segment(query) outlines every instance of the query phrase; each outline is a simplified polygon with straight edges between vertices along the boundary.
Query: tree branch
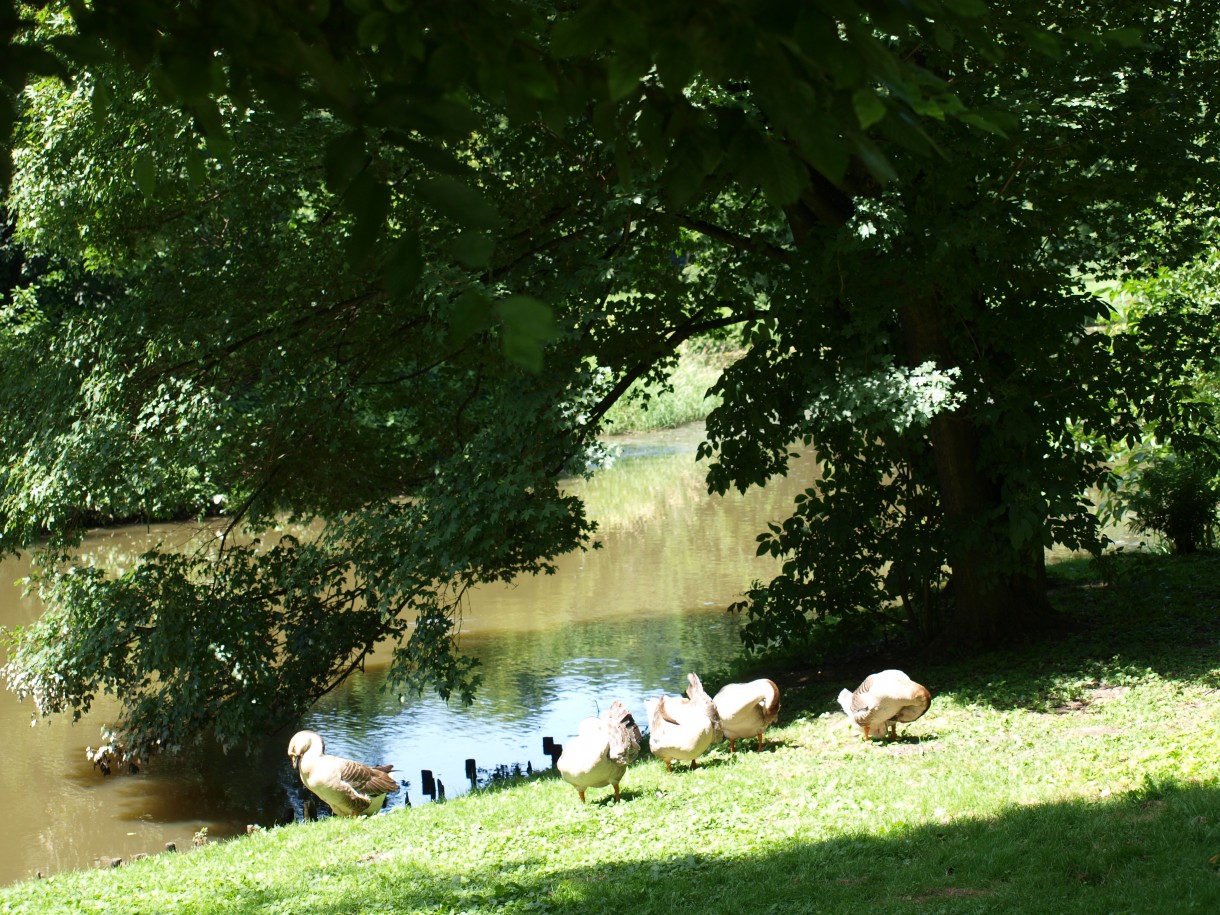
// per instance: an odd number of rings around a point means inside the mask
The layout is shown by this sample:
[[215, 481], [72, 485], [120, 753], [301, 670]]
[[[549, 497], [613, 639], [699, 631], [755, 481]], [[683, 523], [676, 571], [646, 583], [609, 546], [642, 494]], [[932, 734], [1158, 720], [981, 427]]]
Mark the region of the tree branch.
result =
[[653, 211], [663, 216], [670, 216], [681, 226], [726, 244], [734, 248], [763, 256], [789, 264], [794, 262], [794, 253], [770, 242], [741, 235], [701, 219], [692, 216], [668, 214], [658, 211]]
[[679, 345], [697, 334], [735, 325], [761, 317], [763, 312], [753, 311], [698, 322], [695, 317], [671, 331], [668, 335], [650, 355], [640, 359], [631, 369], [627, 371], [589, 414], [581, 441], [586, 441], [608, 411], [627, 391], [631, 385], [645, 374], [657, 360], [676, 351]]

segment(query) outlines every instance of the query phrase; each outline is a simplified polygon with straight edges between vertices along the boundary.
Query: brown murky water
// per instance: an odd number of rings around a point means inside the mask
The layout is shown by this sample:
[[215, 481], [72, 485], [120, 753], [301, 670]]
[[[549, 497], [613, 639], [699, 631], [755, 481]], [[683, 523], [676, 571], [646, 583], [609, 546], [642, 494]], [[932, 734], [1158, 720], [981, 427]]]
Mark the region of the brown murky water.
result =
[[[386, 670], [374, 664], [316, 707], [303, 724], [326, 735], [329, 751], [373, 762], [391, 762], [407, 785], [386, 809], [422, 802], [420, 771], [427, 768], [443, 781], [448, 797], [469, 789], [464, 760], [474, 758], [480, 768], [549, 766], [541, 741], [547, 735], [560, 743], [575, 732], [580, 719], [621, 698], [642, 718], [646, 696], [683, 689], [687, 670], [708, 670], [738, 652], [737, 620], [723, 611], [751, 582], [772, 572], [769, 560], [756, 558], [754, 537], [769, 521], [786, 517], [793, 496], [811, 483], [816, 466], [807, 458], [763, 492], [709, 498], [693, 456], [699, 428], [625, 442], [623, 457], [591, 481], [574, 483], [599, 525], [604, 549], [562, 557], [557, 574], [473, 594], [463, 620], [463, 648], [483, 662], [484, 685], [473, 707], [448, 706], [431, 696], [400, 700], [382, 690]], [[115, 706], [104, 700], [76, 726], [65, 719], [31, 727], [32, 709], [6, 692], [0, 695], [0, 784], [4, 788], [6, 829], [0, 831], [0, 883], [96, 864], [100, 858], [159, 852], [169, 841], [184, 849], [204, 827], [213, 838], [241, 833], [248, 823], [268, 824], [300, 810], [300, 789], [285, 757], [288, 733], [270, 735], [251, 755], [222, 755], [205, 749], [148, 764], [140, 773], [102, 777], [84, 758]], [[187, 541], [194, 532], [185, 526], [100, 532], [87, 543], [96, 556], [138, 551], [156, 539]], [[0, 563], [0, 625], [21, 625], [40, 613], [38, 602], [13, 585], [29, 568], [22, 559]]]

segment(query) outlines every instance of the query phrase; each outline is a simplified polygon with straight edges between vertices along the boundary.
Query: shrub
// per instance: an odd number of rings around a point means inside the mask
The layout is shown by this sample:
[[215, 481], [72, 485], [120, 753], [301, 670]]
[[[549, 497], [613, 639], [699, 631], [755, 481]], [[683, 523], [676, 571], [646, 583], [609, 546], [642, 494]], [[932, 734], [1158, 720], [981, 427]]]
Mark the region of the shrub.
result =
[[1201, 545], [1214, 543], [1217, 524], [1217, 509], [1220, 504], [1220, 482], [1207, 465], [1174, 455], [1170, 455], [1144, 463], [1136, 472], [1133, 481], [1136, 487], [1127, 500], [1128, 506], [1137, 516], [1131, 525], [1137, 532], [1158, 532], [1173, 544], [1174, 550], [1179, 553], [1192, 553]]

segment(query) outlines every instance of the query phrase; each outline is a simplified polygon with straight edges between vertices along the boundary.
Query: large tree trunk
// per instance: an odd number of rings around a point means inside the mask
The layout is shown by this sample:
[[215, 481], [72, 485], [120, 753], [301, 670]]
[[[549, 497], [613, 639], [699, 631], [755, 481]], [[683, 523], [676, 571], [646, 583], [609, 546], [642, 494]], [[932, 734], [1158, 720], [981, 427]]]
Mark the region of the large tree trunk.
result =
[[[938, 414], [930, 423], [929, 435], [937, 470], [939, 495], [949, 535], [950, 590], [953, 603], [952, 620], [936, 642], [946, 647], [1003, 645], [1045, 629], [1055, 615], [1046, 596], [1044, 555], [1039, 541], [1023, 548], [1012, 545], [1007, 515], [1002, 506], [1002, 480], [990, 478], [979, 459], [983, 433], [966, 408]], [[914, 366], [932, 360], [943, 370], [957, 365], [944, 329], [941, 306], [930, 298], [907, 303], [899, 313], [909, 357]]]

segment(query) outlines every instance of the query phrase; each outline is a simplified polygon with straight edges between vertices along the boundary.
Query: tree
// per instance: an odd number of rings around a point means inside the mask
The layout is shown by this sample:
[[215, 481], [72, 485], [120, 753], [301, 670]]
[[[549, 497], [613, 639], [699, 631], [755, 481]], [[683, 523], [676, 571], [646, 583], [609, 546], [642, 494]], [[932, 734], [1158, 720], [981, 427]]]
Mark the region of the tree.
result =
[[[1220, 504], [1220, 360], [1218, 350], [1216, 274], [1217, 251], [1214, 246], [1198, 258], [1177, 269], [1162, 267], [1149, 276], [1127, 281], [1116, 290], [1116, 313], [1109, 329], [1127, 368], [1121, 404], [1139, 420], [1140, 436], [1115, 445], [1114, 474], [1108, 482], [1102, 508], [1106, 520], [1127, 521], [1139, 532], [1159, 532], [1179, 552], [1191, 552], [1201, 545], [1214, 543]], [[1206, 221], [1209, 212], [1194, 214]]]
[[[1019, 43], [1008, 47], [1001, 63], [979, 66], [927, 55], [926, 64], [951, 76], [966, 109], [1003, 94], [1005, 135], [928, 128], [946, 157], [891, 156], [900, 177], [883, 195], [852, 201], [857, 237], [843, 234], [821, 250], [836, 270], [830, 292], [806, 291], [775, 324], [790, 331], [728, 373], [720, 388], [727, 402], [709, 424], [710, 448], [720, 446], [723, 467], [711, 478], [717, 486], [750, 484], [759, 466], [780, 471], [793, 430], [815, 444], [831, 471], [787, 523], [762, 538], [761, 547], [787, 559], [784, 576], [751, 592], [751, 636], [756, 643], [807, 632], [813, 613], [834, 623], [857, 607], [883, 614], [888, 604], [901, 603], [912, 626], [926, 630], [940, 592], [935, 586], [946, 562], [951, 571], [951, 617], [941, 642], [997, 644], [1043, 628], [1050, 620], [1042, 565], [1045, 546], [1099, 547], [1085, 491], [1105, 478], [1104, 452], [1078, 449], [1072, 429], [1086, 428], [1111, 441], [1134, 435], [1135, 418], [1099, 392], [1131, 389], [1121, 376], [1130, 368], [1101, 335], [1085, 332], [1106, 314], [1107, 304], [1087, 294], [1083, 281], [1125, 274], [1193, 250], [1201, 224], [1175, 216], [1172, 203], [1206, 191], [1213, 162], [1199, 105], [1211, 90], [1182, 44], [1201, 43], [1203, 59], [1214, 58], [1214, 29], [1181, 10], [1147, 18], [1140, 46], [1083, 43], [1052, 65]], [[920, 414], [921, 388], [896, 375], [928, 363], [959, 372], [950, 409]], [[1087, 20], [1101, 29], [1135, 21], [1128, 10], [1113, 6], [1089, 9]], [[1066, 32], [1088, 25], [1064, 10], [1058, 20]], [[794, 408], [768, 423], [770, 404], [787, 400]], [[855, 547], [875, 571], [861, 577]], [[767, 399], [731, 396], [766, 387]]]
[[[128, 706], [121, 726], [132, 746], [174, 745], [210, 724], [229, 742], [291, 714], [350, 672], [379, 640], [399, 641], [394, 677], [467, 695], [475, 674], [454, 650], [463, 591], [474, 583], [545, 569], [555, 553], [588, 543], [591, 528], [557, 479], [581, 468], [608, 406], [639, 377], [660, 377], [678, 343], [710, 328], [740, 326], [749, 350], [717, 385], [725, 403], [709, 420], [710, 487], [749, 487], [785, 470], [793, 441], [816, 447], [827, 472], [761, 546], [787, 558], [783, 576], [748, 596], [755, 643], [800, 637], [814, 623], [886, 614], [896, 600], [915, 629], [973, 643], [998, 643], [1046, 624], [1041, 551], [1048, 542], [1096, 543], [1096, 529], [1079, 493], [1102, 472], [1099, 457], [1076, 448], [1072, 423], [1120, 436], [1127, 418], [1100, 395], [1117, 370], [1105, 336], [1085, 332], [1099, 308], [1081, 278], [1130, 269], [1181, 243], [1173, 203], [1207, 187], [1215, 20], [1206, 2], [1155, 10], [1115, 1], [1079, 14], [1051, 2], [1034, 10], [1045, 27], [968, 2], [801, 4], [590, 3], [556, 7], [491, 0], [477, 4], [190, 4], [113, 0], [42, 18], [29, 46], [60, 53], [74, 84], [42, 83], [28, 99], [10, 198], [22, 241], [104, 281], [98, 294], [31, 311], [5, 330], [6, 457], [0, 543], [20, 550], [46, 532], [48, 617], [14, 639], [8, 681], [49, 709], [86, 707], [98, 689], [115, 689]], [[213, 549], [190, 555], [155, 550], [119, 577], [71, 566], [86, 506], [112, 515], [223, 500], [234, 526]], [[317, 537], [239, 543], [236, 525], [268, 533], [281, 516], [319, 523]], [[935, 598], [947, 566], [953, 618], [944, 629]]]

